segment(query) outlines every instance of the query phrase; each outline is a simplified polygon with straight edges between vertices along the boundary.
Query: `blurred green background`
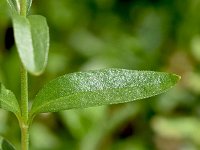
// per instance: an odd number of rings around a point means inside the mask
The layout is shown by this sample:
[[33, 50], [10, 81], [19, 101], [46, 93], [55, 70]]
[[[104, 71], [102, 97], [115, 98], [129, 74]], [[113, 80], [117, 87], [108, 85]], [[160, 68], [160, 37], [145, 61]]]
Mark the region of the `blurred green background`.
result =
[[[51, 42], [48, 65], [44, 74], [39, 77], [30, 76], [29, 81], [29, 96], [31, 101], [40, 88], [47, 82], [56, 77], [63, 74], [78, 71], [112, 67], [139, 70], [148, 70], [172, 72], [181, 75], [182, 79], [177, 86], [166, 93], [146, 100], [132, 102], [132, 103], [66, 111], [39, 115], [35, 120], [31, 129], [31, 150], [147, 150], [200, 150], [200, 144], [200, 34], [200, 0], [34, 0], [30, 14], [40, 14], [46, 17], [50, 28]], [[9, 10], [5, 0], [0, 0], [0, 81], [9, 89], [13, 90], [18, 98], [20, 93], [19, 64], [19, 59], [13, 41], [12, 27]], [[0, 134], [7, 138], [19, 149], [20, 145], [20, 132], [17, 120], [12, 114], [0, 109]]]

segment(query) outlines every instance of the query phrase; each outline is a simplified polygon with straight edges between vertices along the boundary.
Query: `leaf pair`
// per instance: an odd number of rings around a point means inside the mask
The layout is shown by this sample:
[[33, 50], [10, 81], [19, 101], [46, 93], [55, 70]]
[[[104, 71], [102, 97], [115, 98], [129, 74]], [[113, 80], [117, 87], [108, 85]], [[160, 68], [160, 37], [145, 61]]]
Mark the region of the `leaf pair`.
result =
[[37, 15], [33, 15], [26, 17], [18, 15], [13, 15], [13, 23], [14, 31], [15, 41], [19, 55], [23, 64], [27, 70], [31, 73], [35, 75], [37, 75], [41, 74], [44, 70], [46, 66], [48, 57], [49, 45], [49, 31], [47, 23], [45, 17]]
[[[29, 115], [32, 117], [39, 113], [48, 112], [53, 112], [76, 108], [81, 108], [111, 104], [122, 103], [145, 98], [159, 94], [165, 91], [177, 83], [179, 77], [172, 74], [147, 71], [135, 71], [120, 69], [104, 69], [96, 71], [81, 72], [64, 75], [48, 83], [36, 96]], [[45, 68], [47, 63], [49, 44], [49, 31], [48, 26], [44, 17], [36, 15], [25, 17], [18, 15], [13, 15], [13, 21], [15, 41], [17, 46], [18, 52], [22, 62], [26, 69], [31, 73], [35, 75], [41, 74]], [[15, 113], [20, 113], [19, 105], [11, 92], [7, 90], [1, 85], [0, 103], [0, 107]], [[10, 3], [15, 1], [10, 0]]]
[[[19, 15], [20, 11], [20, 1], [18, 0], [7, 0], [8, 3], [10, 7], [13, 12], [17, 12]], [[28, 13], [32, 4], [32, 0], [27, 0], [27, 7], [26, 5], [27, 9], [27, 13]]]
[[[41, 74], [44, 70], [46, 66], [48, 57], [49, 45], [49, 30], [45, 17], [37, 15], [32, 15], [27, 17], [23, 16], [20, 16], [20, 3], [22, 3], [22, 1], [18, 0], [7, 0], [8, 4], [9, 4], [12, 11], [13, 12], [18, 12], [13, 14], [12, 18], [13, 24], [15, 41], [20, 58], [25, 68], [31, 73], [35, 75], [37, 75]], [[32, 4], [32, 0], [28, 0], [25, 2], [27, 2], [26, 6], [27, 10], [27, 14]]]

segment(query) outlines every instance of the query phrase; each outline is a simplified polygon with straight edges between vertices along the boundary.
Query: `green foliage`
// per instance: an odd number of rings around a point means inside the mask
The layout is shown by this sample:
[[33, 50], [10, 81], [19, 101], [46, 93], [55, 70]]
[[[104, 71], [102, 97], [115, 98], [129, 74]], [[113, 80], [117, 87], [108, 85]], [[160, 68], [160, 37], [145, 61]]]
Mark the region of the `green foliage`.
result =
[[7, 0], [8, 3], [12, 11], [19, 13], [20, 11], [20, 5], [18, 0]]
[[[170, 137], [174, 139], [189, 139], [195, 143], [198, 144], [200, 141], [200, 132], [199, 128], [200, 124], [200, 120], [192, 117], [184, 117], [178, 118], [176, 117], [170, 118], [158, 116], [152, 120], [152, 127], [154, 131], [158, 134], [162, 135], [164, 137]], [[183, 123], [184, 121], [184, 125]]]
[[12, 17], [13, 21], [15, 40], [20, 58], [27, 70], [31, 73], [35, 75], [37, 75], [41, 74], [44, 70], [46, 66], [47, 62], [49, 46], [49, 31], [47, 23], [46, 24], [46, 19], [42, 16], [36, 15], [32, 15], [28, 17], [27, 18], [19, 15], [15, 15]]
[[[20, 8], [21, 10], [20, 6], [20, 2], [19, 1], [21, 0], [7, 0], [8, 3], [11, 9], [11, 11], [16, 12], [19, 14], [20, 14]], [[27, 10], [26, 11], [28, 15], [29, 12], [32, 4], [32, 0], [27, 0], [27, 2], [26, 6]]]
[[27, 13], [28, 13], [30, 9], [32, 4], [32, 0], [27, 0]]
[[12, 144], [5, 139], [0, 136], [0, 150], [15, 150], [15, 149]]
[[[32, 4], [32, 0], [7, 0], [12, 12], [18, 12], [12, 14], [12, 18], [15, 42], [20, 59], [22, 63], [21, 72], [21, 101], [19, 106], [18, 102], [13, 93], [0, 84], [0, 107], [6, 110], [14, 112], [19, 120], [22, 136], [22, 150], [29, 150], [29, 130], [33, 117], [39, 113], [48, 112], [54, 112], [76, 108], [83, 108], [111, 104], [123, 103], [146, 98], [162, 93], [169, 89], [179, 81], [180, 77], [176, 75], [162, 72], [146, 71], [139, 71], [120, 69], [105, 69], [83, 72], [71, 73], [57, 78], [47, 84], [39, 91], [34, 100], [30, 112], [28, 101], [28, 78], [27, 71], [34, 75], [39, 75], [44, 72], [47, 64], [49, 45], [49, 29], [45, 17], [37, 15], [33, 15], [27, 16]], [[94, 64], [99, 62], [104, 68], [108, 67], [101, 64], [102, 62], [114, 67], [120, 61], [119, 67], [135, 69], [140, 64], [144, 63], [145, 68], [149, 62], [154, 66], [158, 66], [159, 55], [157, 53], [157, 49], [161, 46], [161, 42], [160, 38], [162, 33], [161, 29], [157, 29], [157, 26], [161, 20], [159, 15], [155, 15], [152, 9], [149, 16], [142, 18], [138, 26], [142, 26], [136, 35], [138, 39], [129, 34], [130, 29], [124, 33], [124, 26], [121, 17], [128, 14], [127, 10], [121, 14], [122, 16], [115, 16], [111, 13], [99, 14], [95, 14], [93, 8], [90, 9], [92, 15], [86, 19], [82, 14], [81, 9], [85, 10], [84, 6], [82, 7], [83, 2], [78, 2], [80, 6], [75, 5], [69, 6], [73, 1], [62, 1], [58, 2], [53, 0], [49, 0], [44, 6], [50, 5], [53, 9], [52, 12], [56, 14], [49, 16], [51, 21], [60, 17], [60, 21], [53, 21], [53, 24], [61, 26], [56, 31], [62, 41], [69, 40], [70, 48], [77, 50], [74, 55], [79, 54], [81, 58], [89, 60], [87, 64], [80, 69], [84, 69], [91, 65], [92, 67], [97, 68]], [[105, 119], [101, 123], [108, 122], [109, 126], [103, 128], [96, 133], [97, 129], [92, 132], [92, 136], [97, 135], [94, 139], [94, 143], [91, 147], [97, 148], [100, 140], [113, 132], [115, 128], [121, 125], [121, 121], [125, 121], [138, 112], [140, 107], [133, 107], [126, 105], [129, 107], [124, 107], [109, 119]], [[100, 28], [100, 33], [104, 40], [101, 40], [89, 31], [90, 25], [84, 20], [95, 20], [97, 25], [93, 30]], [[69, 34], [69, 38], [60, 37], [60, 33], [75, 25], [82, 27]], [[107, 4], [99, 0], [95, 2], [87, 2], [88, 6], [93, 6], [96, 2], [101, 8], [104, 4], [108, 10], [112, 3]], [[13, 149], [10, 145], [3, 140], [2, 145], [2, 149]], [[74, 17], [73, 12], [81, 14], [76, 21], [73, 21]], [[90, 57], [95, 54], [101, 54], [96, 58], [90, 59], [85, 57]], [[65, 16], [72, 20], [72, 24], [65, 20]], [[105, 44], [110, 37], [113, 44]], [[82, 59], [77, 59], [76, 64], [82, 63]], [[70, 67], [70, 72], [74, 72], [74, 68], [68, 64]], [[155, 61], [153, 55], [156, 55], [157, 61]], [[58, 59], [59, 63], [63, 65], [63, 62]], [[58, 49], [65, 49], [65, 45]], [[150, 22], [151, 18], [157, 18]], [[91, 138], [84, 138], [89, 140], [89, 144]], [[66, 11], [61, 11], [63, 7]], [[132, 17], [128, 15], [128, 20]], [[83, 27], [82, 24], [89, 25]], [[55, 66], [57, 62], [52, 62]], [[71, 52], [67, 51], [68, 56]], [[64, 8], [65, 5], [70, 8]], [[131, 12], [135, 11], [134, 7]], [[50, 135], [47, 131], [46, 135]], [[57, 70], [57, 67], [52, 68]], [[105, 20], [99, 19], [104, 18]], [[111, 64], [108, 63], [110, 60]]]
[[37, 94], [35, 99], [31, 110], [31, 114], [35, 114], [43, 112], [54, 112], [62, 110], [70, 109], [75, 108], [84, 108], [94, 106], [98, 106], [102, 105], [129, 102], [134, 100], [141, 99], [156, 95], [161, 93], [165, 91], [175, 85], [180, 78], [176, 75], [165, 73], [161, 73], [149, 71], [135, 71], [120, 69], [103, 69], [103, 70], [84, 72], [74, 73], [65, 75], [57, 78], [49, 83]]
[[16, 114], [17, 115], [21, 114], [20, 113], [20, 110], [18, 102], [14, 94], [9, 90], [7, 90], [0, 82], [0, 108], [2, 108], [6, 110], [10, 111]]

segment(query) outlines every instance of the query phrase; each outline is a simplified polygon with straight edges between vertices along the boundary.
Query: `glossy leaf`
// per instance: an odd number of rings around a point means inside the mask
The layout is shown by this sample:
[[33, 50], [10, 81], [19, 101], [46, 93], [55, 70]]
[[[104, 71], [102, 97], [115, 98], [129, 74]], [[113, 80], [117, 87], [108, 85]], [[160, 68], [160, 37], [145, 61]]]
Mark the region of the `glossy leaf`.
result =
[[14, 146], [12, 144], [2, 137], [0, 137], [0, 150], [15, 150]]
[[165, 91], [175, 85], [180, 78], [179, 76], [172, 74], [156, 72], [148, 71], [134, 71], [122, 69], [101, 69], [103, 70], [94, 71], [73, 73], [62, 76], [52, 81], [46, 85], [44, 87], [36, 96], [31, 111], [31, 115], [44, 112], [53, 112], [75, 108], [82, 108], [101, 105], [110, 104], [122, 103], [145, 98], [159, 94]]
[[43, 16], [35, 15], [29, 16], [28, 18], [18, 15], [14, 15], [13, 18], [14, 34], [17, 47], [19, 55], [23, 64], [29, 72], [35, 75], [37, 75], [41, 74], [44, 70], [46, 66], [48, 57], [49, 41], [49, 31], [48, 26], [46, 20]]
[[19, 13], [20, 9], [20, 5], [18, 0], [7, 0], [8, 3], [12, 11], [15, 11]]
[[9, 90], [7, 90], [0, 82], [0, 108], [10, 111], [16, 114], [20, 114], [20, 108], [17, 100], [14, 94]]

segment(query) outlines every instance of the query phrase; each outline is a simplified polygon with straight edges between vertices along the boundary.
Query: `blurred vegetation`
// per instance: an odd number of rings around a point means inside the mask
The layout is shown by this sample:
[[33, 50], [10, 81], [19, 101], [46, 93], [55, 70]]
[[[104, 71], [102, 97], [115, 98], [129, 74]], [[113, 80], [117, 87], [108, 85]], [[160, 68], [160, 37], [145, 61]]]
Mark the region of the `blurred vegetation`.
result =
[[[37, 117], [31, 129], [31, 150], [62, 150], [66, 149], [75, 150], [185, 150], [200, 150], [200, 78], [200, 17], [199, 13], [200, 5], [200, 0], [89, 0], [34, 0], [31, 14], [40, 14], [46, 16], [50, 27], [51, 43], [48, 66], [44, 74], [39, 77], [30, 76], [29, 95], [31, 100], [44, 83], [60, 75], [71, 72], [78, 71], [112, 67], [140, 70], [147, 70], [164, 71], [176, 73], [182, 76], [182, 81], [175, 88], [164, 94], [151, 98], [147, 101], [137, 101], [132, 103], [117, 105], [99, 107], [80, 110], [73, 110], [56, 113], [44, 114]], [[0, 80], [19, 97], [20, 90], [19, 69], [19, 60], [13, 40], [13, 31], [6, 0], [0, 0]], [[0, 134], [4, 136], [20, 148], [20, 131], [14, 116], [0, 109]]]

